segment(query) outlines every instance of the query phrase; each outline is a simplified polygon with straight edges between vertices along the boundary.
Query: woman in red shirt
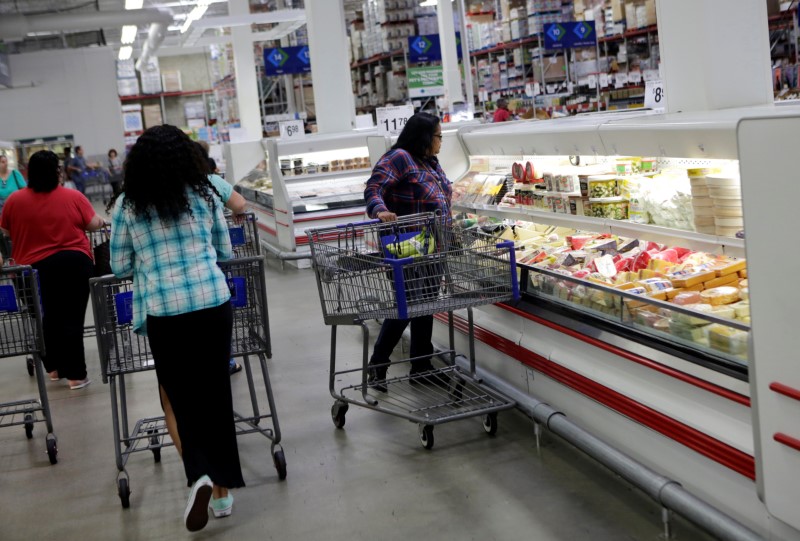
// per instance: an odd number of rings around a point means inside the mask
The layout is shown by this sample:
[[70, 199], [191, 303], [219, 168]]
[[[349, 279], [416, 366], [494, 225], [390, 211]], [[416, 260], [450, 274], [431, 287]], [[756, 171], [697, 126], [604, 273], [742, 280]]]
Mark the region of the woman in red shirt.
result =
[[18, 264], [33, 266], [38, 271], [43, 309], [43, 331], [46, 355], [42, 359], [52, 381], [67, 377], [71, 389], [82, 389], [90, 383], [86, 369], [83, 340], [83, 325], [89, 294], [88, 282], [93, 273], [92, 251], [85, 232], [100, 229], [104, 224], [86, 197], [78, 191], [65, 188], [59, 184], [60, 172], [58, 156], [50, 151], [39, 151], [31, 156], [28, 167], [28, 187], [11, 194], [6, 201], [0, 220], [0, 229], [11, 237], [13, 248], [12, 256]]
[[497, 108], [493, 116], [493, 122], [504, 122], [510, 120], [512, 117], [511, 113], [508, 108], [508, 101], [504, 98], [500, 98], [497, 102]]

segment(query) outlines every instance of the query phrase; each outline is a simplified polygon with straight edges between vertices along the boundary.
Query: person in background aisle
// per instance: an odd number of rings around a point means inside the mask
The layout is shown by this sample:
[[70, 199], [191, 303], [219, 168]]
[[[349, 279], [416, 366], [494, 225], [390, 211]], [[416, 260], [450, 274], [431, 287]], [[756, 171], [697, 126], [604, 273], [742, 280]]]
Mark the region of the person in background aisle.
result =
[[114, 196], [118, 195], [121, 190], [121, 186], [123, 173], [122, 168], [122, 162], [118, 155], [116, 150], [112, 148], [108, 152], [108, 161], [107, 165], [109, 177], [109, 181], [112, 187], [113, 193]]
[[[207, 176], [217, 190], [221, 197], [223, 204], [235, 215], [239, 215], [245, 213], [248, 205], [246, 200], [240, 193], [233, 191], [233, 186], [219, 176], [214, 174], [212, 170]], [[216, 167], [214, 160], [208, 157], [207, 150], [207, 145], [203, 140], [197, 143], [198, 148], [207, 162], [210, 170], [212, 166]], [[232, 375], [241, 371], [243, 367], [231, 357], [229, 364], [229, 373]]]
[[[427, 113], [418, 113], [409, 118], [395, 145], [379, 159], [374, 168], [365, 188], [366, 209], [369, 216], [385, 222], [395, 221], [400, 216], [429, 212], [439, 212], [449, 220], [452, 191], [452, 186], [441, 167], [436, 156], [440, 152], [442, 137], [441, 125], [438, 118]], [[422, 316], [408, 320], [384, 319], [370, 361], [369, 381], [375, 389], [386, 392], [385, 379], [391, 354], [406, 327], [411, 323], [411, 336], [410, 355], [412, 359], [433, 354], [434, 350], [431, 341], [433, 325], [433, 316]], [[410, 375], [415, 376], [433, 369], [430, 358], [411, 362]], [[422, 382], [432, 382], [423, 377]]]
[[133, 274], [133, 324], [135, 332], [147, 335], [154, 361], [161, 399], [169, 432], [183, 461], [185, 473], [191, 487], [183, 522], [189, 531], [201, 530], [207, 524], [209, 506], [216, 517], [230, 516], [234, 498], [228, 490], [244, 486], [238, 452], [228, 365], [230, 357], [233, 316], [227, 279], [216, 262], [232, 258], [232, 249], [219, 193], [207, 176], [207, 165], [197, 147], [183, 132], [174, 126], [163, 125], [148, 129], [132, 147], [125, 161], [122, 191], [113, 203], [110, 249], [112, 270], [118, 277]]
[[512, 119], [512, 115], [508, 108], [508, 101], [504, 98], [500, 98], [496, 104], [497, 108], [494, 113], [493, 118], [493, 122], [504, 122]]
[[46, 355], [42, 359], [52, 381], [67, 377], [71, 390], [82, 389], [91, 383], [87, 375], [83, 339], [84, 321], [89, 295], [89, 280], [93, 274], [92, 252], [86, 232], [100, 229], [105, 224], [84, 195], [59, 185], [60, 169], [57, 155], [50, 151], [38, 151], [31, 156], [28, 166], [29, 186], [12, 194], [6, 202], [0, 221], [0, 228], [9, 234], [13, 243], [13, 257], [19, 265], [31, 265], [38, 270], [43, 308], [43, 331]]
[[83, 155], [83, 148], [80, 146], [75, 146], [75, 156], [68, 160], [66, 168], [69, 178], [75, 185], [76, 189], [82, 193], [85, 193], [85, 185], [84, 176], [88, 168], [86, 161]]
[[[20, 172], [14, 169], [9, 168], [7, 155], [0, 154], [0, 216], [2, 213], [3, 207], [7, 198], [14, 192], [27, 186], [25, 180]], [[9, 241], [5, 235], [0, 234], [0, 256], [10, 257], [11, 251]]]

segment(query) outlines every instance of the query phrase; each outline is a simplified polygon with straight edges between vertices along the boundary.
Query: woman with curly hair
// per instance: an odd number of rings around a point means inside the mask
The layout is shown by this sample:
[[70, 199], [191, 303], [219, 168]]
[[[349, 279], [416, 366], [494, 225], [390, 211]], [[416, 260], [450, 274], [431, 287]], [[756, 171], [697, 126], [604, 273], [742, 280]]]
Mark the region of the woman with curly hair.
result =
[[228, 365], [231, 351], [232, 311], [228, 282], [216, 262], [231, 258], [232, 250], [220, 195], [206, 174], [207, 166], [195, 144], [180, 130], [172, 125], [152, 127], [139, 137], [125, 160], [122, 191], [113, 204], [110, 246], [112, 271], [118, 276], [133, 275], [133, 323], [135, 332], [148, 335], [168, 430], [182, 458], [188, 482], [192, 486], [184, 515], [184, 522], [190, 532], [206, 527], [209, 506], [216, 518], [231, 515], [233, 498], [228, 489], [244, 486], [238, 454]]

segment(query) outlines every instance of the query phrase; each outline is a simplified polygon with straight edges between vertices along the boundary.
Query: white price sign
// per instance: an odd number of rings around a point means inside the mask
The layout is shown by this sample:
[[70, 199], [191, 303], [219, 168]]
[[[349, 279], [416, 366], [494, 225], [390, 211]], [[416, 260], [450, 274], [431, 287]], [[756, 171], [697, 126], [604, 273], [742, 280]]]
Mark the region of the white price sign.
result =
[[304, 124], [302, 120], [290, 120], [288, 121], [281, 121], [279, 124], [279, 132], [281, 138], [297, 139], [305, 136]]
[[412, 105], [397, 106], [380, 108], [376, 108], [376, 115], [378, 131], [379, 134], [397, 135], [402, 131], [408, 120], [414, 113]]
[[656, 110], [664, 110], [666, 106], [665, 88], [661, 80], [654, 80], [650, 81], [647, 81], [645, 87], [645, 94], [644, 107]]

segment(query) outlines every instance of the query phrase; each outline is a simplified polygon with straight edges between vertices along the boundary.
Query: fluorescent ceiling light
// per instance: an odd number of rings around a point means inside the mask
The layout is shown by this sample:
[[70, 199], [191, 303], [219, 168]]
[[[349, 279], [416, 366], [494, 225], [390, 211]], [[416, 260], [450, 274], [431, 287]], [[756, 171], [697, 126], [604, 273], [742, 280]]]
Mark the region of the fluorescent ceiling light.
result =
[[135, 10], [142, 9], [143, 5], [143, 0], [125, 0], [125, 9], [128, 10]]
[[[438, 4], [437, 0], [425, 0], [418, 5], [421, 7], [436, 7]], [[451, 2], [453, 1], [455, 0], [451, 0]]]
[[126, 25], [122, 27], [121, 36], [121, 43], [126, 44], [131, 44], [135, 41], [137, 32], [137, 25]]
[[132, 47], [130, 46], [124, 46], [120, 48], [118, 58], [120, 60], [127, 60], [131, 58], [132, 54]]
[[194, 21], [198, 20], [203, 17], [209, 6], [211, 0], [199, 0], [195, 6], [189, 14], [183, 24], [181, 28], [181, 33], [185, 33]]

